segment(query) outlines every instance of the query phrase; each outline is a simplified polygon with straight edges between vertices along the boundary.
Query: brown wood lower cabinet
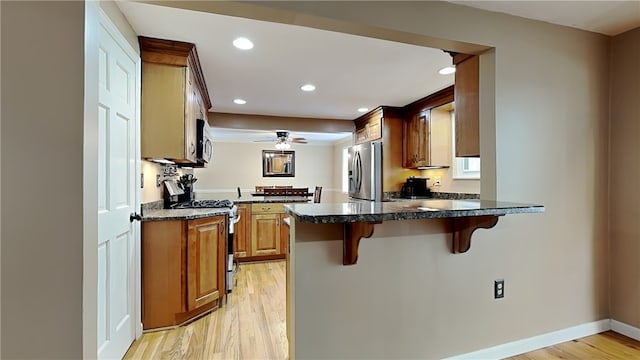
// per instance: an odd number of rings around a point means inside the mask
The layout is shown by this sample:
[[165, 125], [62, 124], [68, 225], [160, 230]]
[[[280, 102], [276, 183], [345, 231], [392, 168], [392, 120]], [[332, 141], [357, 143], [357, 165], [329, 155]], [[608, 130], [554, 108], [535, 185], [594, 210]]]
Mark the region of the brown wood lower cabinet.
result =
[[252, 231], [251, 252], [253, 256], [270, 255], [276, 255], [280, 254], [280, 214], [276, 213], [267, 213], [265, 214], [256, 214], [252, 215]]
[[239, 259], [251, 256], [250, 248], [251, 246], [250, 242], [251, 232], [251, 204], [237, 204], [239, 220], [234, 227], [234, 258]]
[[284, 225], [283, 219], [289, 216], [284, 210], [284, 203], [254, 203], [252, 204], [238, 204], [238, 213], [241, 215], [240, 220], [235, 227], [234, 250], [235, 258], [239, 261], [254, 261], [284, 259], [287, 252], [288, 246], [287, 240], [289, 235], [289, 229]]
[[217, 308], [225, 293], [225, 271], [227, 240], [227, 216], [222, 215], [193, 220], [153, 221], [142, 223], [142, 295], [143, 329], [147, 330], [175, 326], [187, 321], [209, 310]]

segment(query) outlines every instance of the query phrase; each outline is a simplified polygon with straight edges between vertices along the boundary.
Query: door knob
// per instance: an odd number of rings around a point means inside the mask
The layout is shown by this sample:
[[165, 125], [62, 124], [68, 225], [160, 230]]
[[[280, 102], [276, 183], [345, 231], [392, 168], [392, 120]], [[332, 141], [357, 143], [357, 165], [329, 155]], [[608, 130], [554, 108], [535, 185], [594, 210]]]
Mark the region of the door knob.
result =
[[131, 213], [129, 218], [130, 222], [133, 222], [135, 220], [140, 221], [142, 220], [142, 216], [140, 214], [136, 213]]

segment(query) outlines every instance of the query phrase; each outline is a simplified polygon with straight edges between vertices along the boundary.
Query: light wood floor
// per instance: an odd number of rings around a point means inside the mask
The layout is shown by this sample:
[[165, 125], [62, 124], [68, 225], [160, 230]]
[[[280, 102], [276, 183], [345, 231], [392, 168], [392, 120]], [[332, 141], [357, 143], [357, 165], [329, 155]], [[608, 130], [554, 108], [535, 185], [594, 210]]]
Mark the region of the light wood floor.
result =
[[288, 359], [288, 346], [286, 338], [286, 306], [285, 261], [240, 264], [240, 270], [236, 276], [236, 286], [227, 298], [227, 303], [212, 313], [187, 325], [171, 330], [146, 333], [133, 344], [125, 356], [126, 359]]
[[[285, 261], [242, 264], [236, 277], [237, 284], [225, 305], [210, 314], [187, 325], [171, 330], [146, 333], [132, 345], [124, 359], [253, 359], [279, 360], [288, 358], [286, 335], [285, 301]], [[599, 359], [640, 359], [640, 342], [610, 331], [508, 358], [508, 360], [541, 360], [564, 359], [572, 360]]]
[[577, 360], [590, 359], [640, 359], [640, 342], [611, 331], [606, 332], [582, 338], [513, 357], [507, 359], [512, 360], [530, 360], [573, 359]]

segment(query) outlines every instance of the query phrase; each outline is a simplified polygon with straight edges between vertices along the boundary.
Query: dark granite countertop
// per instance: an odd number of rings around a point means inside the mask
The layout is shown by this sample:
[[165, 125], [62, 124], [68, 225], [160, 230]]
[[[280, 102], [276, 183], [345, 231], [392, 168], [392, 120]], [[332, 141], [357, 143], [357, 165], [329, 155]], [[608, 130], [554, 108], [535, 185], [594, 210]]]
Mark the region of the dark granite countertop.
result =
[[142, 217], [142, 221], [158, 221], [181, 220], [187, 220], [203, 218], [219, 215], [226, 215], [230, 212], [228, 208], [199, 208], [197, 209], [153, 209], [144, 211]]
[[[153, 221], [186, 220], [202, 218], [213, 216], [228, 214], [229, 209], [225, 208], [208, 208], [186, 209], [163, 209], [164, 202], [161, 200], [141, 205], [142, 214], [142, 221]], [[248, 193], [239, 198], [236, 193], [207, 193], [196, 195], [196, 199], [201, 200], [209, 199], [216, 200], [230, 200], [235, 204], [268, 203], [306, 203], [310, 201], [308, 197], [294, 196], [265, 196], [267, 197], [253, 196]]]
[[374, 202], [354, 200], [346, 203], [294, 204], [285, 206], [285, 210], [298, 221], [310, 223], [337, 223], [360, 222], [377, 222], [393, 220], [400, 220], [434, 218], [463, 217], [489, 215], [501, 215], [523, 213], [540, 213], [545, 211], [544, 206], [540, 205], [474, 199], [460, 200], [438, 199], [429, 199], [425, 200], [412, 200], [381, 202]]
[[196, 190], [196, 199], [200, 200], [207, 199], [221, 200], [226, 199], [230, 200], [236, 204], [265, 203], [303, 203], [310, 202], [312, 199], [308, 197], [300, 196], [254, 196], [250, 193], [244, 193], [239, 198], [236, 192], [205, 193], [198, 193]]

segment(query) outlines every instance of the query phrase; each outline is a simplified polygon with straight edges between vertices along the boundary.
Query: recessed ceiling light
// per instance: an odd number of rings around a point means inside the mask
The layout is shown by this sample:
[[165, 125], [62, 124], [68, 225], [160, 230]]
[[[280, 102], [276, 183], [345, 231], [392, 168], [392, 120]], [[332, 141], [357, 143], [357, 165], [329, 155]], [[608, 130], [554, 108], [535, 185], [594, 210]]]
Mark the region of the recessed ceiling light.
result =
[[314, 91], [317, 88], [314, 85], [310, 84], [306, 84], [302, 86], [301, 85], [301, 90], [308, 92]]
[[248, 39], [243, 37], [239, 37], [233, 41], [233, 44], [236, 48], [244, 50], [248, 50], [253, 48], [254, 44]]
[[447, 75], [455, 73], [455, 67], [453, 66], [448, 66], [439, 70], [438, 73], [442, 75]]
[[358, 108], [357, 111], [361, 113], [367, 112], [370, 109], [363, 107], [362, 108]]
[[246, 100], [238, 98], [236, 99], [233, 100], [233, 101], [235, 104], [242, 105], [246, 104]]

